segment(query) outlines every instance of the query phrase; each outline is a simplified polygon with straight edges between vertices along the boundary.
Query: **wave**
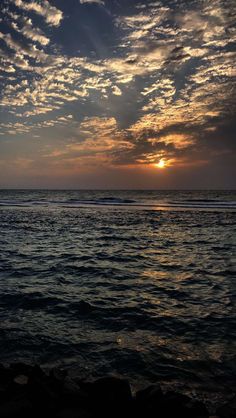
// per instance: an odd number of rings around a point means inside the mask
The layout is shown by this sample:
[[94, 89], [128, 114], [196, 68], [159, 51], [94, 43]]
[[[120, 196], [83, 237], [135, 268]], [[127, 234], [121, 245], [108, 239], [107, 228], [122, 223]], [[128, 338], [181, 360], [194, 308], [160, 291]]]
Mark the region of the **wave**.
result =
[[95, 199], [74, 199], [74, 198], [62, 200], [44, 200], [46, 199], [38, 200], [0, 200], [0, 207], [21, 207], [25, 208], [30, 207], [60, 207], [69, 208], [92, 207], [96, 207], [98, 206], [103, 207], [112, 206], [132, 208], [139, 208], [155, 210], [188, 209], [236, 209], [236, 201], [209, 199], [198, 199], [166, 200], [144, 200], [140, 201], [136, 200], [113, 197], [102, 197]]
[[229, 209], [236, 209], [236, 201], [219, 201], [211, 199], [207, 200], [201, 199], [198, 200], [196, 199], [192, 200], [190, 200], [174, 201], [168, 202], [168, 206], [170, 207], [174, 207], [195, 208], [204, 208]]
[[177, 201], [179, 200], [174, 201], [170, 201], [169, 204], [177, 205], [181, 205], [183, 204], [195, 206], [196, 204], [197, 206], [201, 205], [206, 206], [204, 205], [219, 206], [235, 206], [236, 208], [236, 201], [225, 201], [213, 199], [183, 199], [185, 200]]
[[[107, 204], [105, 203], [111, 204], [109, 203], [120, 204], [132, 204], [137, 202], [135, 200], [118, 198], [116, 197], [102, 197], [104, 198], [94, 199], [85, 199], [79, 200], [79, 203], [80, 202], [89, 202], [98, 203], [98, 204], [102, 203]], [[68, 201], [77, 203], [78, 201], [78, 200], [76, 199], [71, 199]]]

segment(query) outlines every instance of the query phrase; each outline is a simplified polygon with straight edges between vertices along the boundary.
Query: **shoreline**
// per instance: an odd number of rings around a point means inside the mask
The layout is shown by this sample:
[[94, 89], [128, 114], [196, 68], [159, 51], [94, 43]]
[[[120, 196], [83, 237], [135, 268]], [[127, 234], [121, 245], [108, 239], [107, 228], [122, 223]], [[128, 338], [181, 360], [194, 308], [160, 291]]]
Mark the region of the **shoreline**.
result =
[[137, 391], [132, 391], [130, 383], [127, 379], [109, 375], [101, 378], [90, 380], [84, 380], [78, 377], [70, 377], [68, 371], [60, 368], [50, 368], [46, 370], [38, 365], [31, 365], [23, 363], [15, 363], [8, 366], [0, 364], [0, 418], [24, 418], [48, 416], [52, 418], [95, 418], [101, 416], [105, 418], [125, 416], [139, 418], [143, 417], [148, 418], [167, 418], [177, 416], [184, 418], [236, 418], [236, 398], [235, 394], [228, 402], [210, 411], [203, 402], [175, 391], [166, 391], [157, 383]]

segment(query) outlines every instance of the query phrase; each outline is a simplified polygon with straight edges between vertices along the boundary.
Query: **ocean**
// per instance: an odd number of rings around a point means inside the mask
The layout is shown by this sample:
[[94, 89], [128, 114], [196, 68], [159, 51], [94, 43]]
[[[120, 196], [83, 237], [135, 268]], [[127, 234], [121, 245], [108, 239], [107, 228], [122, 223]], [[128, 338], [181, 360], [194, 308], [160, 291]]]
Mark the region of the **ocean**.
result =
[[0, 190], [0, 362], [7, 363], [18, 361], [38, 363], [44, 366], [61, 366], [84, 379], [111, 374], [126, 376], [138, 389], [158, 381], [165, 387], [196, 394], [202, 398], [216, 399], [226, 396], [235, 389], [236, 310], [234, 305], [236, 269], [236, 191], [74, 191]]

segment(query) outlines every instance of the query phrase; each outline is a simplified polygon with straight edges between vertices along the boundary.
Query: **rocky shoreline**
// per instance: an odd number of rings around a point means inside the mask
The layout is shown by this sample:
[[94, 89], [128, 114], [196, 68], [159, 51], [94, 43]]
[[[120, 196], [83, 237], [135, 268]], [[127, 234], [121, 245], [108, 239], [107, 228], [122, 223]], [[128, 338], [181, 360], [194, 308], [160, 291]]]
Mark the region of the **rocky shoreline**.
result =
[[[202, 402], [192, 399], [185, 395], [171, 391], [164, 393], [160, 385], [153, 385], [133, 394], [128, 380], [110, 376], [88, 382], [75, 378], [71, 378], [64, 370], [52, 368], [46, 372], [38, 365], [28, 365], [21, 363], [16, 363], [9, 366], [0, 365], [0, 418], [37, 418], [41, 417], [60, 418], [93, 418], [100, 417], [109, 418], [121, 416], [135, 418], [171, 418], [175, 417], [188, 418], [206, 418], [213, 417]], [[214, 413], [214, 418], [236, 418], [236, 396], [231, 401], [217, 409]]]

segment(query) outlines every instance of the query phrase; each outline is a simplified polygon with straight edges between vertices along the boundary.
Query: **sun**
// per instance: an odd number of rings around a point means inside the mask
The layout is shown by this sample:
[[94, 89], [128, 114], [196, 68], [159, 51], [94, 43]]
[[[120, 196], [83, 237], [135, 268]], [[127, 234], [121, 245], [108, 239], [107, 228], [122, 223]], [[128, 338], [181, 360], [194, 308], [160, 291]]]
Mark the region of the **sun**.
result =
[[158, 163], [157, 163], [154, 165], [158, 168], [162, 168], [160, 169], [165, 168], [166, 164], [165, 160], [164, 159], [160, 159]]

